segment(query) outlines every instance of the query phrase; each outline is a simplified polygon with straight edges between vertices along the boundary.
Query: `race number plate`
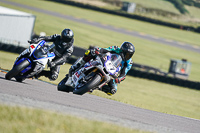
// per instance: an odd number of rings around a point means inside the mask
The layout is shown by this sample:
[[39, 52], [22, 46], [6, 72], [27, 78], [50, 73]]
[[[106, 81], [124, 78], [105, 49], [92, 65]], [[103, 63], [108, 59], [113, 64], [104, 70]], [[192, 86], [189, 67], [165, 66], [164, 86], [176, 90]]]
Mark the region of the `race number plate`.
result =
[[77, 71], [73, 76], [72, 80], [73, 78], [73, 83], [77, 84], [78, 79], [80, 76]]

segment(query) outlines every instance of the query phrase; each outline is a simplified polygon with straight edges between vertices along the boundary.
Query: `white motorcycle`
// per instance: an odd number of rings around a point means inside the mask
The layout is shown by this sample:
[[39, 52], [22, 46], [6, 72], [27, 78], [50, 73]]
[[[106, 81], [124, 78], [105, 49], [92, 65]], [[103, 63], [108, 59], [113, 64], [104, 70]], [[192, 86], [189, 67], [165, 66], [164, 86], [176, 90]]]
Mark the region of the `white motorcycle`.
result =
[[[30, 54], [26, 54], [20, 58], [17, 59], [14, 64], [12, 69], [5, 75], [5, 78], [9, 80], [14, 77], [18, 82], [21, 82], [27, 78], [30, 78], [37, 74], [38, 74], [45, 68], [46, 64], [54, 58], [55, 58], [55, 54], [52, 52], [49, 51], [56, 46], [55, 45], [55, 44], [50, 45], [45, 45], [46, 42], [43, 40], [36, 44], [31, 44], [28, 49], [25, 50], [24, 53], [28, 53]], [[22, 55], [24, 55], [23, 52]]]
[[75, 94], [82, 95], [89, 91], [91, 92], [96, 89], [100, 89], [112, 79], [116, 78], [118, 75], [121, 69], [121, 66], [122, 58], [119, 54], [115, 54], [107, 53], [102, 55], [95, 57], [97, 58], [93, 60], [93, 59], [88, 62], [82, 67], [75, 71], [72, 75], [72, 81], [71, 86], [69, 86], [66, 84], [68, 79], [68, 73], [66, 76], [58, 85], [58, 90], [60, 91], [71, 92], [71, 91]]

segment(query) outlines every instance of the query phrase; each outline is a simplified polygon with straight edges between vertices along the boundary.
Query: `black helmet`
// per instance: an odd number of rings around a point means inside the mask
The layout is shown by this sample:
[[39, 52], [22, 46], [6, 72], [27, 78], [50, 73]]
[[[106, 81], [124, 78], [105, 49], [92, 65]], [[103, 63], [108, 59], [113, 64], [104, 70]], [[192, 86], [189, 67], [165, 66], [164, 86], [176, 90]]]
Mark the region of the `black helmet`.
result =
[[73, 39], [74, 35], [73, 31], [70, 29], [64, 29], [61, 33], [61, 39], [65, 42], [69, 42]]
[[133, 44], [129, 42], [123, 42], [121, 46], [120, 47], [122, 51], [124, 59], [125, 59], [125, 61], [129, 60], [133, 55], [135, 51], [135, 48]]

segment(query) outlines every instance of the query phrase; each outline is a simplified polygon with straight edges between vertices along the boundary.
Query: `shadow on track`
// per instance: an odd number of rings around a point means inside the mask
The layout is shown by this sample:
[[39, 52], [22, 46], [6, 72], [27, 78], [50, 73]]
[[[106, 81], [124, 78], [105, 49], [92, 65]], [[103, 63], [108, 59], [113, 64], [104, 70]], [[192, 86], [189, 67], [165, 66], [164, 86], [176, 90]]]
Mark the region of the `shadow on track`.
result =
[[5, 78], [6, 77], [1, 77], [0, 75], [0, 79], [4, 79], [4, 80], [11, 81], [24, 84], [29, 84], [24, 82], [19, 82], [13, 79], [9, 80], [5, 79]]

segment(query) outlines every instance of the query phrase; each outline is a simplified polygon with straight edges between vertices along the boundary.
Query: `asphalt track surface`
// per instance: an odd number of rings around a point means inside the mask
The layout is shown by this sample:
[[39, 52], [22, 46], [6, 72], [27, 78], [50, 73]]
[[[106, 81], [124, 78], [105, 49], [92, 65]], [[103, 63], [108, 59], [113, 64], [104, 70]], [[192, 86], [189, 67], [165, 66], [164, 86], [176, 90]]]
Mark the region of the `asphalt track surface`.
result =
[[12, 5], [16, 6], [30, 10], [38, 12], [49, 15], [56, 17], [57, 17], [73, 21], [97, 27], [112, 31], [117, 32], [128, 35], [132, 36], [137, 37], [151, 41], [159, 43], [176, 47], [200, 53], [200, 47], [198, 46], [193, 46], [189, 44], [184, 43], [176, 41], [163, 38], [159, 37], [157, 37], [134, 31], [130, 31], [122, 28], [117, 28], [110, 25], [101, 24], [97, 22], [87, 21], [89, 20], [82, 19], [67, 15], [65, 15], [51, 11], [45, 10], [38, 8], [25, 5], [9, 1], [4, 0], [0, 0], [0, 2], [1, 2]]
[[63, 92], [57, 91], [57, 86], [55, 85], [38, 80], [33, 79], [27, 79], [21, 83], [15, 81], [14, 79], [10, 80], [5, 80], [5, 73], [0, 72], [0, 103], [19, 105], [43, 109], [53, 110], [54, 111], [85, 118], [94, 120], [103, 121], [135, 129], [163, 133], [186, 133], [184, 132], [193, 133], [199, 133], [200, 129], [200, 120], [192, 119], [179, 116], [171, 115], [153, 111], [140, 108], [130, 105], [107, 99], [96, 96], [90, 94], [86, 94], [81, 96]]

